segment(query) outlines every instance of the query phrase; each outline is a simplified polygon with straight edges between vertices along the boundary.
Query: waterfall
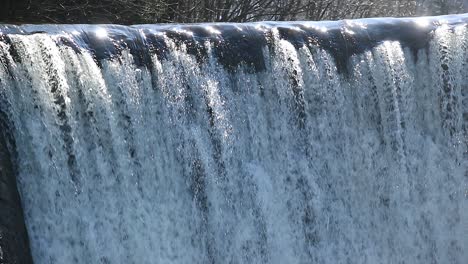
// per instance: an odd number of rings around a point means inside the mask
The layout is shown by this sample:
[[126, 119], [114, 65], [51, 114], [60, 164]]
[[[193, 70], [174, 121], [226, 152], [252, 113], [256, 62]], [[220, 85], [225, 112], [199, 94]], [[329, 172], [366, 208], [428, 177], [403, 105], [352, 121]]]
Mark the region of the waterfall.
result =
[[468, 258], [468, 137], [468, 15], [406, 19], [373, 19], [320, 22], [117, 26], [113, 25], [0, 25], [0, 111], [5, 117], [5, 133], [18, 187], [32, 257], [35, 263], [430, 263], [464, 263]]

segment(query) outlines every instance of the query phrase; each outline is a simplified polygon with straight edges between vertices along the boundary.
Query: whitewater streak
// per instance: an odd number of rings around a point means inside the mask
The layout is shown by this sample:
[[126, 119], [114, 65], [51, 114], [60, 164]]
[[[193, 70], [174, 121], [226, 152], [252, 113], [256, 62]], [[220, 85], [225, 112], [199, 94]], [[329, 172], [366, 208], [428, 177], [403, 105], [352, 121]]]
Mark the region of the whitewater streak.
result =
[[230, 24], [114, 26], [65, 25], [61, 26], [0, 26], [0, 107], [10, 140], [8, 144], [14, 166], [34, 263], [464, 263], [468, 258], [467, 154], [468, 106], [468, 15], [412, 19], [377, 19], [325, 22]]

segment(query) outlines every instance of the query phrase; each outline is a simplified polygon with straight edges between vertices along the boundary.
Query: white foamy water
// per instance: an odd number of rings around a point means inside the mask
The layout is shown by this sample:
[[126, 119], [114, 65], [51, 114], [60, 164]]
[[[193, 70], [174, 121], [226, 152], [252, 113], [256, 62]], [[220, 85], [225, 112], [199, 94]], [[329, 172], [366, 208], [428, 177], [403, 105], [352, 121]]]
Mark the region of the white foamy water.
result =
[[468, 258], [467, 152], [468, 82], [468, 33], [466, 27], [449, 28], [442, 26], [436, 29], [427, 48], [414, 52], [397, 41], [385, 41], [373, 48], [350, 57], [349, 74], [339, 74], [333, 57], [326, 51], [311, 45], [298, 48], [272, 30], [272, 43], [263, 49], [265, 71], [253, 72], [240, 64], [234, 71], [224, 68], [213, 54], [211, 41], [199, 43], [207, 50], [206, 60], [201, 61], [188, 51], [188, 46], [165, 36], [166, 56], [151, 54], [151, 68], [136, 64], [130, 50], [97, 63], [90, 50], [60, 45], [54, 34], [10, 35], [10, 42], [0, 42], [0, 93], [11, 122], [17, 152], [18, 182], [35, 263], [464, 263]]

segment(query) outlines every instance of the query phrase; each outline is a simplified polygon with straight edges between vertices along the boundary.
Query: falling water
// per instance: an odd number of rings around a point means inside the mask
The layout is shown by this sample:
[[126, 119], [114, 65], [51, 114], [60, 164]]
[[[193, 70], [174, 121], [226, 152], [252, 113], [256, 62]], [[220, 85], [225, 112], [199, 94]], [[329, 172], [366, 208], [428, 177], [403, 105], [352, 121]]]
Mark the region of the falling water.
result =
[[413, 19], [378, 19], [324, 22], [143, 26], [0, 26], [0, 108], [7, 117], [17, 181], [34, 263], [464, 263], [468, 258], [468, 153], [468, 15]]

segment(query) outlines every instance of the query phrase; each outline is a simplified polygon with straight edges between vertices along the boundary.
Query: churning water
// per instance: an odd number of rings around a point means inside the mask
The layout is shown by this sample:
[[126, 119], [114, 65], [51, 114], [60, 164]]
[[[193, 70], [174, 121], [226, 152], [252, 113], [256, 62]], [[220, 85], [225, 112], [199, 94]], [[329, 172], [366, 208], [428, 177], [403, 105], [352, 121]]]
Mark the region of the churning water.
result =
[[441, 18], [364, 20], [314, 23], [213, 24], [178, 26], [2, 26], [0, 41], [0, 106], [7, 119], [15, 150], [17, 176], [34, 263], [465, 263], [468, 258], [467, 138], [468, 116], [468, 15]]

